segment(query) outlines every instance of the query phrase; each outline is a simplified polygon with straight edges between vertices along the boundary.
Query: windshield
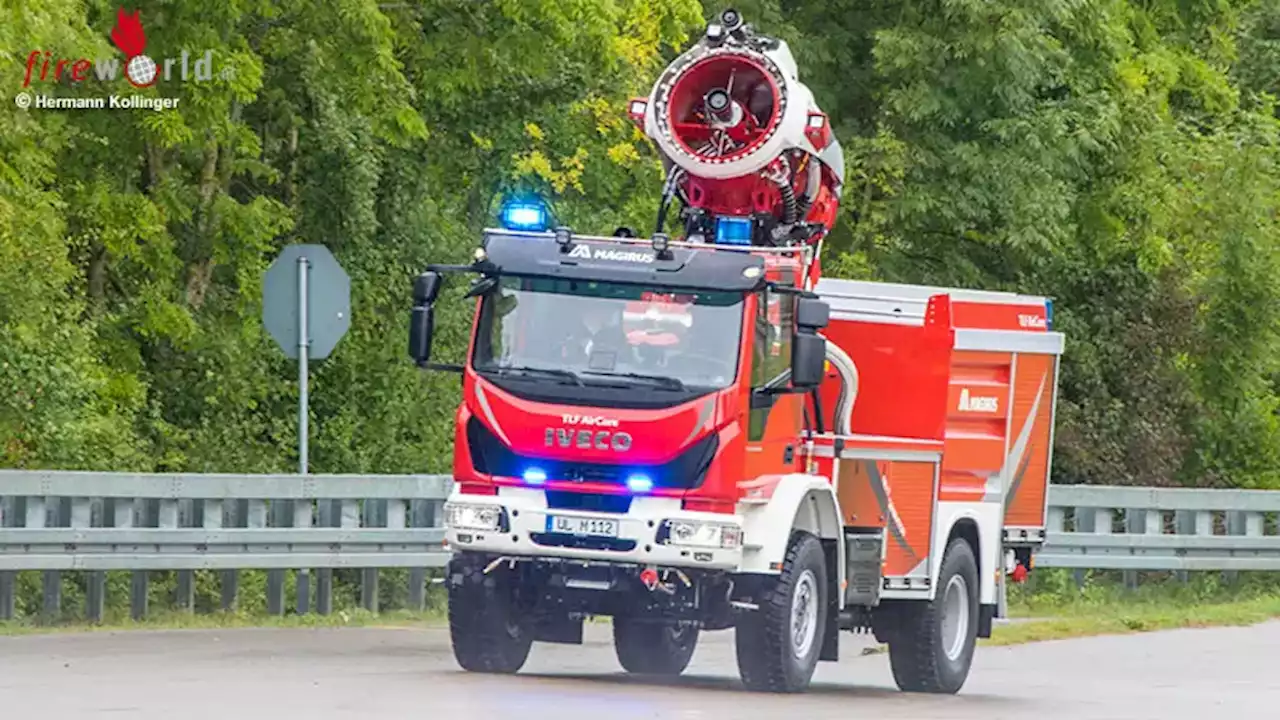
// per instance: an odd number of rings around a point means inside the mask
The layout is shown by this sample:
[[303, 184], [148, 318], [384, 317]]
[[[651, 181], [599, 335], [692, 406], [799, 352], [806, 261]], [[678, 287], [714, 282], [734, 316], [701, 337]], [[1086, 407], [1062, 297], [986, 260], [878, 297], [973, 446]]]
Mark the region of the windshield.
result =
[[739, 354], [743, 297], [742, 293], [710, 291], [656, 291], [632, 284], [502, 276], [497, 286], [484, 298], [473, 361], [478, 372], [541, 374], [560, 381], [585, 384], [618, 383], [674, 390], [727, 387], [736, 377]]

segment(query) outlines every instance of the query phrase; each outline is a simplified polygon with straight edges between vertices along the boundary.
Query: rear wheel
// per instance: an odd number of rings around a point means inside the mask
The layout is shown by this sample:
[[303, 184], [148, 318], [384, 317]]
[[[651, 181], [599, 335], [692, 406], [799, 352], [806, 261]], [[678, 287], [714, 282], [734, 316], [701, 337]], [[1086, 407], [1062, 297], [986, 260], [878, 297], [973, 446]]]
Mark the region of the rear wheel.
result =
[[743, 683], [750, 690], [773, 692], [800, 692], [808, 686], [821, 653], [827, 608], [827, 575], [823, 550], [818, 539], [807, 532], [797, 532], [793, 536], [784, 560], [782, 572], [762, 598], [759, 608], [740, 620], [735, 632], [737, 662]]
[[523, 665], [529, 654], [533, 638], [533, 630], [520, 611], [517, 602], [518, 575], [503, 564], [485, 575], [481, 562], [455, 556], [448, 565], [448, 611], [451, 641], [455, 659], [463, 669], [474, 672], [515, 674]]
[[967, 679], [975, 648], [978, 619], [978, 566], [971, 547], [964, 539], [954, 539], [944, 555], [935, 599], [928, 603], [904, 601], [899, 607], [889, 646], [890, 663], [896, 683], [902, 691], [955, 694]]
[[623, 668], [630, 673], [650, 675], [677, 676], [686, 669], [696, 648], [699, 632], [697, 626], [668, 623], [645, 622], [623, 617], [615, 617], [612, 622], [616, 656]]

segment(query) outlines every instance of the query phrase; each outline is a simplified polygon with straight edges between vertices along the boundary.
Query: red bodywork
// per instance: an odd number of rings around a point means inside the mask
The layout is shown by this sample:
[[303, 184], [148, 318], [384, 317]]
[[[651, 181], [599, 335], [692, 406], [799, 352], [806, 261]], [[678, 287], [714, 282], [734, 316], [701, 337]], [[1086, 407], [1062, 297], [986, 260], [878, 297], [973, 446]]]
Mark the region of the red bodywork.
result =
[[[822, 335], [849, 354], [858, 369], [859, 387], [851, 421], [851, 433], [939, 441], [945, 440], [950, 406], [955, 406], [959, 393], [953, 386], [964, 383], [964, 353], [953, 350], [956, 329], [979, 329], [1045, 332], [1047, 327], [1046, 308], [1042, 305], [1016, 305], [953, 301], [946, 294], [932, 296], [924, 326], [834, 318]], [[834, 370], [829, 370], [826, 381], [819, 390], [826, 430], [830, 432], [834, 422], [834, 409], [842, 382]], [[966, 428], [981, 433], [983, 425]]]
[[[956, 428], [956, 420], [949, 421], [948, 408], [956, 406], [960, 386], [964, 385], [972, 354], [953, 350], [956, 329], [1015, 330], [1025, 332], [1045, 332], [1048, 324], [1044, 305], [1011, 305], [952, 301], [948, 295], [932, 296], [925, 326], [917, 326], [833, 318], [823, 336], [849, 354], [859, 371], [859, 389], [851, 420], [851, 433], [939, 441], [945, 441], [948, 427]], [[830, 370], [819, 391], [826, 430], [830, 432], [834, 422], [833, 412], [842, 382], [834, 370]], [[1004, 417], [968, 420], [966, 440], [991, 432], [990, 423], [998, 423], [1001, 437], [1004, 432]], [[982, 378], [974, 383], [990, 382]]]
[[[616, 418], [634, 439], [627, 460], [638, 465], [665, 463], [711, 433], [719, 433], [720, 447], [702, 487], [694, 491], [655, 489], [647, 493], [656, 496], [697, 497], [709, 500], [736, 500], [736, 483], [742, 475], [743, 435], [735, 419], [742, 400], [734, 387], [675, 407], [652, 410], [602, 408], [610, 418]], [[563, 415], [593, 415], [591, 408], [529, 401], [509, 395], [468, 368], [464, 381], [464, 399], [456, 418], [454, 474], [466, 492], [493, 494], [500, 485], [525, 486], [522, 478], [485, 476], [474, 470], [464, 429], [473, 416], [516, 452], [533, 458], [603, 463], [617, 463], [617, 454], [606, 449], [545, 447], [544, 427], [564, 428]], [[541, 486], [547, 489], [606, 494], [628, 494], [627, 487], [614, 484], [567, 481], [550, 478]], [[713, 405], [710, 420], [699, 423], [702, 407], [709, 402]], [[487, 404], [501, 432], [482, 408]], [[478, 393], [483, 393], [486, 403], [480, 403]]]
[[[934, 322], [923, 327], [891, 324], [832, 321], [823, 334], [827, 340], [843, 349], [853, 360], [859, 372], [857, 399], [852, 412], [851, 429], [853, 433], [942, 441], [945, 424], [945, 403], [954, 333], [947, 318], [949, 301], [942, 295], [931, 303], [940, 309]], [[833, 369], [819, 391], [824, 413], [824, 428], [830, 433], [834, 426], [834, 411], [842, 381]]]
[[[933, 521], [938, 502], [983, 502], [993, 490], [1005, 493], [1005, 527], [1044, 528], [1057, 369], [1057, 356], [1046, 352], [999, 349], [1000, 334], [970, 340], [977, 349], [956, 349], [958, 332], [995, 330], [1034, 334], [1047, 333], [1047, 307], [1030, 299], [1025, 304], [955, 300], [947, 293], [930, 297], [922, 325], [899, 324], [875, 317], [846, 318], [835, 312], [823, 335], [849, 355], [858, 369], [858, 390], [843, 448], [859, 452], [857, 459], [832, 460], [833, 439], [830, 435], [817, 443], [827, 451], [816, 458], [810, 471], [838, 479], [838, 500], [846, 526], [880, 529], [893, 522], [906, 540], [890, 544], [886, 552], [886, 575], [909, 575], [931, 551]], [[841, 380], [833, 370], [819, 390], [824, 430], [832, 434]], [[879, 451], [940, 451], [941, 460], [905, 459], [885, 452], [877, 459]], [[889, 497], [890, 513], [882, 511], [875, 489], [882, 484]]]

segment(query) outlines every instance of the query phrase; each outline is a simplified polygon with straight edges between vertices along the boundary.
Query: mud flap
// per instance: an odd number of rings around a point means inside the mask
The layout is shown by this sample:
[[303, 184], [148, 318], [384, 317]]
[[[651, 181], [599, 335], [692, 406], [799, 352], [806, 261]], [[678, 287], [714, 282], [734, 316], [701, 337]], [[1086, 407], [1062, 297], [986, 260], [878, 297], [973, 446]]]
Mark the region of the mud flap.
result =
[[840, 580], [836, 548], [836, 541], [823, 539], [822, 543], [828, 571], [827, 587], [827, 608], [823, 642], [819, 656], [819, 661], [838, 661], [840, 634], [839, 620], [840, 612], [839, 606]]
[[976, 631], [977, 637], [984, 638], [990, 638], [992, 633], [993, 623], [997, 607], [995, 604], [982, 604], [979, 608], [979, 613], [977, 629]]
[[840, 632], [838, 620], [838, 611], [835, 604], [831, 602], [827, 619], [823, 644], [819, 656], [819, 661], [839, 661], [839, 648]]
[[534, 635], [534, 641], [562, 644], [581, 645], [583, 641], [583, 619], [571, 619], [566, 615], [544, 616], [538, 618], [535, 626]]

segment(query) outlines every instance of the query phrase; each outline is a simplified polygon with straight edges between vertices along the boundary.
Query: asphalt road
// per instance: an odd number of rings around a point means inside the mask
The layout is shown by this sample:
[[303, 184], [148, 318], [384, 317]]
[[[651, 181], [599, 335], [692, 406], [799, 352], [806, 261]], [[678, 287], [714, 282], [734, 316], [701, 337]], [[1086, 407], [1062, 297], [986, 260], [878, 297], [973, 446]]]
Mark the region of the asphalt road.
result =
[[1280, 712], [1280, 677], [1275, 666], [1280, 648], [1280, 622], [1245, 628], [1191, 630], [980, 649], [968, 683], [957, 696], [909, 695], [895, 690], [885, 655], [860, 655], [865, 639], [845, 634], [840, 664], [820, 663], [813, 688], [803, 696], [748, 694], [737, 685], [731, 634], [722, 632], [706, 635], [686, 676], [667, 684], [623, 676], [613, 654], [608, 625], [590, 626], [585, 646], [536, 645], [521, 676], [501, 677], [465, 674], [454, 665], [446, 631], [410, 629], [317, 629], [140, 632], [38, 635], [0, 638], [0, 718], [63, 718], [268, 719], [393, 718], [573, 720], [759, 720], [853, 718], [1090, 720], [1277, 717]]

